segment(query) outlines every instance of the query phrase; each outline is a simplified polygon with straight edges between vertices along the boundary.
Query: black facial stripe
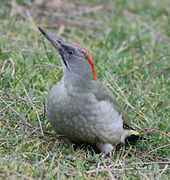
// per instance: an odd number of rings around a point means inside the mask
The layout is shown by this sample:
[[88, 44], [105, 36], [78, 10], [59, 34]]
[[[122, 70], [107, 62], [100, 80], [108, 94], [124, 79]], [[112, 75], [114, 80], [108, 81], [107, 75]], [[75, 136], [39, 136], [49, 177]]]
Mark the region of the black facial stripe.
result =
[[63, 55], [61, 55], [63, 61], [66, 67], [67, 67], [67, 64], [65, 60]]
[[58, 49], [58, 51], [66, 67], [68, 67], [64, 57], [64, 53], [62, 49]]

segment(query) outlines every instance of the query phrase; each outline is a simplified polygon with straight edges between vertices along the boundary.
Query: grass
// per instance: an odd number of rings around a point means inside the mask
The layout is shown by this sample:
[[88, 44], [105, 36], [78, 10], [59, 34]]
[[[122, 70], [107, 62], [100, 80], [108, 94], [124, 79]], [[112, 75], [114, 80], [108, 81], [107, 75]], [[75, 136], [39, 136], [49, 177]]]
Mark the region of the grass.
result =
[[[104, 1], [72, 1], [47, 1], [43, 0], [37, 1], [6, 0], [1, 2], [0, 13], [1, 22], [0, 27], [0, 178], [9, 179], [98, 179], [169, 179], [169, 166], [169, 116], [168, 105], [169, 94], [168, 77], [170, 53], [169, 8], [169, 0], [155, 0], [130, 0]], [[75, 146], [66, 147], [63, 141], [56, 136], [46, 117], [44, 109], [44, 100], [49, 89], [61, 79], [62, 72], [58, 55], [52, 47], [37, 30], [37, 26], [41, 26], [56, 34], [62, 39], [79, 44], [88, 50], [93, 59], [98, 80], [108, 85], [128, 114], [135, 128], [146, 137], [146, 140], [139, 140], [134, 143], [128, 141], [124, 144], [118, 146], [116, 151], [107, 158], [103, 158], [90, 147], [86, 146], [75, 148]], [[39, 126], [41, 121], [42, 131]]]

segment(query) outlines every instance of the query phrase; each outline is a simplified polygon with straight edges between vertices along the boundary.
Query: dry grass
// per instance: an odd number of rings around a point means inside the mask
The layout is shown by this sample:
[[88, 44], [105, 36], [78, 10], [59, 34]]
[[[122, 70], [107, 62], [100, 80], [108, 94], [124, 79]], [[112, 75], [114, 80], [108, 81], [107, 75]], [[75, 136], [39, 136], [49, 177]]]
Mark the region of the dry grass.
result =
[[[169, 79], [168, 75], [170, 54], [169, 43], [170, 38], [168, 19], [169, 15], [168, 0], [161, 1], [156, 0], [146, 1], [131, 0], [127, 2], [123, 0], [119, 1], [82, 1], [53, 0], [49, 1], [42, 0], [26, 1], [17, 0], [11, 1], [1, 1], [0, 14], [1, 21], [0, 28], [0, 148], [0, 178], [11, 179], [107, 179], [169, 179], [169, 127]], [[88, 50], [93, 58], [98, 79], [106, 84], [113, 92], [130, 117], [134, 128], [138, 129], [145, 138], [133, 142], [129, 140], [125, 144], [118, 146], [115, 152], [105, 159], [95, 152], [91, 146], [82, 146], [78, 147], [74, 145], [67, 147], [61, 138], [54, 133], [46, 117], [44, 106], [44, 100], [49, 89], [62, 78], [62, 70], [58, 57], [54, 50], [39, 33], [37, 29], [39, 25], [58, 35], [62, 39], [79, 44]]]

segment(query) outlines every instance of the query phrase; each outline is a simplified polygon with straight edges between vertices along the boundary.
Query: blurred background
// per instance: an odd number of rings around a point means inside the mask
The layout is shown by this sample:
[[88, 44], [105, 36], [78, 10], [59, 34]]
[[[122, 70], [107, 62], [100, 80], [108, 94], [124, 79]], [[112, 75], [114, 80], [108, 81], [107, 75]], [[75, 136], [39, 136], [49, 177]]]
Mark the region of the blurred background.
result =
[[[169, 0], [104, 0], [47, 0], [0, 0], [0, 7], [0, 178], [17, 179], [15, 178], [36, 179], [76, 178], [94, 178], [98, 179], [109, 178], [124, 179], [128, 178], [143, 179], [166, 179], [168, 175], [169, 151], [169, 121], [168, 101], [169, 95], [169, 78], [170, 30], [169, 22], [170, 6]], [[46, 95], [50, 88], [60, 80], [63, 75], [59, 58], [55, 50], [37, 29], [38, 25], [48, 30], [63, 40], [81, 45], [89, 52], [94, 62], [97, 79], [101, 81], [111, 89], [131, 119], [134, 127], [147, 137], [146, 141], [137, 141], [133, 146], [130, 142], [120, 146], [110, 157], [103, 159], [89, 147], [74, 149], [74, 146], [66, 147], [62, 140], [58, 139], [52, 129], [46, 117], [44, 103]]]

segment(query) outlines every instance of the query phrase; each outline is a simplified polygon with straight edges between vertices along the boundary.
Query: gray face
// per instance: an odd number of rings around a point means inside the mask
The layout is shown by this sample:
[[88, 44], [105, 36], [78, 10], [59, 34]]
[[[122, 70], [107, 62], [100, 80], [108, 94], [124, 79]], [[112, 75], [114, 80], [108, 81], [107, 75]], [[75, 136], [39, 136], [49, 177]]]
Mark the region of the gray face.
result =
[[92, 69], [90, 65], [86, 59], [86, 55], [85, 55], [81, 52], [80, 52], [78, 47], [70, 46], [71, 45], [64, 43], [66, 44], [62, 45], [62, 48], [58, 50], [64, 65], [68, 70], [77, 74], [83, 77], [83, 78], [90, 77], [91, 79], [92, 75]]
[[71, 63], [72, 65], [72, 63], [75, 59], [79, 59], [81, 62], [81, 59], [85, 59], [85, 55], [79, 51], [77, 47], [72, 46], [66, 43], [61, 42], [63, 43], [61, 45], [59, 49], [58, 47], [58, 51], [64, 64], [68, 69]]
[[78, 75], [81, 77], [87, 79], [85, 78], [91, 79], [93, 78], [92, 69], [87, 59], [86, 58], [86, 54], [80, 51], [80, 48], [75, 46], [76, 45], [66, 43], [59, 40], [53, 35], [45, 30], [39, 27], [39, 29], [46, 38], [48, 39], [58, 52], [61, 57], [63, 68], [64, 71], [69, 71]]

